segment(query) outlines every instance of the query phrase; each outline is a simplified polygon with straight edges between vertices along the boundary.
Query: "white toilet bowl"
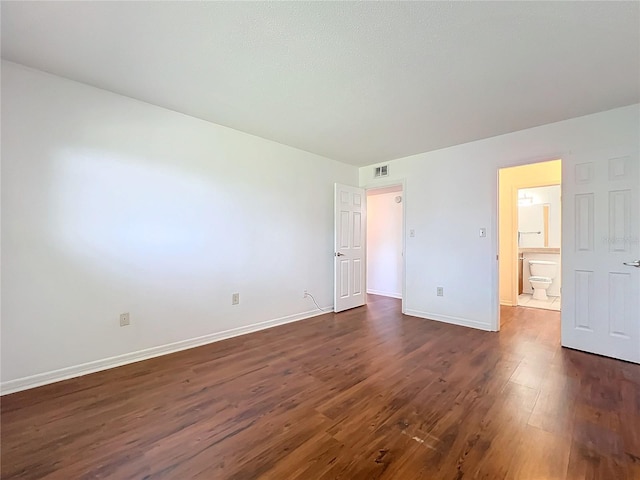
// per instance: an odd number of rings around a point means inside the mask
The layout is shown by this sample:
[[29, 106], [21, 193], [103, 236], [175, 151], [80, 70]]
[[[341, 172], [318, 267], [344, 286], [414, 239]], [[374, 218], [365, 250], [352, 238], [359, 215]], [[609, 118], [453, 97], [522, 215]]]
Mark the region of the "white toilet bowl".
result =
[[533, 299], [544, 300], [549, 299], [546, 292], [552, 283], [552, 279], [548, 277], [538, 276], [533, 276], [528, 278], [533, 289]]
[[551, 285], [556, 274], [557, 270], [557, 263], [549, 261], [537, 260], [529, 260], [530, 271], [532, 276], [529, 277], [529, 281], [533, 289], [533, 299], [542, 300], [548, 300], [547, 290]]

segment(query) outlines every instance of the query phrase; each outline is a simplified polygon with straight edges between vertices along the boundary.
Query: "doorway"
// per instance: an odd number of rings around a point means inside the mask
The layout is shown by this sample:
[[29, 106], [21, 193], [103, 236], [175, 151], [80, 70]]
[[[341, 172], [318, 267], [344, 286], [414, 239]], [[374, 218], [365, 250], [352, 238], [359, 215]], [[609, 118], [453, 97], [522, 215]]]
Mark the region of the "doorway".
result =
[[499, 258], [499, 303], [503, 306], [519, 306], [552, 310], [561, 310], [561, 287], [561, 254], [560, 236], [561, 228], [561, 189], [562, 165], [561, 160], [548, 161], [513, 167], [499, 169], [498, 218]]
[[366, 293], [402, 299], [403, 295], [404, 264], [403, 257], [404, 244], [403, 237], [404, 201], [402, 185], [387, 186], [389, 187], [367, 189], [367, 221], [366, 230], [367, 240], [366, 263]]
[[561, 185], [551, 185], [518, 189], [517, 212], [518, 278], [518, 306], [561, 311]]

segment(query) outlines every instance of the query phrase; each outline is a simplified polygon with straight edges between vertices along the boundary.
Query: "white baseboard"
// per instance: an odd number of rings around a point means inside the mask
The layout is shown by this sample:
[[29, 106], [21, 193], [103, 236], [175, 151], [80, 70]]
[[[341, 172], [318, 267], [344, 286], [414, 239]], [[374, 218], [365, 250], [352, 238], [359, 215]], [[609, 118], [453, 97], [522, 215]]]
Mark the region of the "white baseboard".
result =
[[376, 295], [388, 297], [399, 299], [402, 299], [402, 294], [400, 293], [395, 293], [376, 290], [371, 289], [367, 289], [367, 294], [371, 294]]
[[[512, 301], [510, 298], [508, 299], [499, 298], [499, 304], [505, 306], [514, 306]], [[517, 303], [517, 296], [516, 298], [516, 305]]]
[[413, 316], [430, 320], [439, 321], [445, 323], [488, 331], [493, 331], [490, 324], [474, 320], [457, 317], [436, 314], [414, 310], [408, 309], [404, 312], [407, 315]]
[[314, 310], [257, 323], [224, 331], [141, 350], [99, 360], [8, 381], [0, 383], [0, 395], [4, 395], [92, 373], [184, 350], [212, 343], [234, 337], [318, 316], [333, 311], [333, 307], [324, 307], [322, 311]]

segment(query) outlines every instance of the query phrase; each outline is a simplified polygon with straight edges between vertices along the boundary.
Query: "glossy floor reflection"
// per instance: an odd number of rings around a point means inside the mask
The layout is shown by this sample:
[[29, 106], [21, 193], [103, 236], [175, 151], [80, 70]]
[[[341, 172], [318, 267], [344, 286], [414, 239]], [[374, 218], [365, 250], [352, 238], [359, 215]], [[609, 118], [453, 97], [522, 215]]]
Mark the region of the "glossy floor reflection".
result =
[[560, 314], [553, 311], [504, 306], [501, 333], [484, 332], [402, 315], [399, 300], [371, 296], [368, 306], [298, 322], [139, 363], [3, 397], [2, 402], [2, 478], [229, 479], [449, 479], [472, 478], [499, 479], [640, 479], [640, 366], [560, 348]]

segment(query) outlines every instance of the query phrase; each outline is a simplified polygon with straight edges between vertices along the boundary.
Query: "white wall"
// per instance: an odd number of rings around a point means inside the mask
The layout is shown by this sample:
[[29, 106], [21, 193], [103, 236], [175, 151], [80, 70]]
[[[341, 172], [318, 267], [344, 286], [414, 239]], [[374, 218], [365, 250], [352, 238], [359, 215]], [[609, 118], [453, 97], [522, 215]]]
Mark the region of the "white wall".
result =
[[518, 206], [518, 245], [520, 248], [533, 247], [544, 247], [544, 232], [545, 228], [544, 223], [544, 209], [543, 205], [531, 205], [529, 206]]
[[[543, 227], [539, 230], [544, 230], [543, 210], [544, 205], [549, 205], [549, 218], [548, 247], [561, 248], [561, 189], [560, 185], [549, 186], [523, 189], [519, 189], [519, 195], [526, 195], [533, 199], [532, 205], [522, 205], [518, 207], [518, 215], [519, 231], [532, 231], [529, 226], [540, 223]], [[539, 235], [526, 235], [521, 237], [520, 247], [544, 247], [544, 234]]]
[[[289, 147], [71, 81], [3, 61], [2, 78], [2, 387], [6, 391], [207, 341], [269, 321], [276, 323], [311, 316], [315, 307], [302, 293], [307, 288], [324, 308], [333, 305], [333, 183], [357, 184], [357, 168]], [[130, 311], [132, 325], [120, 328], [118, 314]], [[231, 306], [231, 293], [240, 292], [241, 304]]]
[[374, 192], [367, 193], [367, 293], [402, 298], [402, 277], [403, 273], [402, 258], [402, 223], [403, 217], [402, 204], [395, 201], [397, 196], [403, 197], [401, 191], [378, 194]]
[[[388, 184], [406, 179], [404, 192], [406, 232], [415, 231], [415, 237], [406, 237], [406, 286], [404, 304], [407, 314], [486, 329], [498, 329], [497, 220], [497, 168], [563, 158], [563, 169], [573, 169], [586, 153], [604, 148], [623, 147], [637, 148], [640, 143], [639, 105], [609, 111], [399, 159], [389, 162], [389, 177], [383, 181]], [[360, 186], [372, 187], [381, 183], [373, 179], [374, 165], [360, 168]], [[487, 227], [487, 238], [480, 238], [478, 232], [481, 227]], [[436, 296], [436, 286], [444, 286], [444, 297]]]

